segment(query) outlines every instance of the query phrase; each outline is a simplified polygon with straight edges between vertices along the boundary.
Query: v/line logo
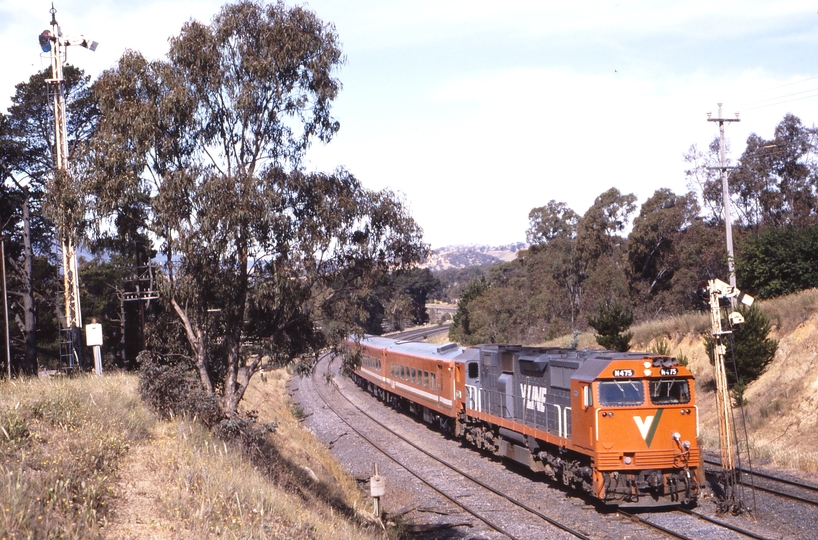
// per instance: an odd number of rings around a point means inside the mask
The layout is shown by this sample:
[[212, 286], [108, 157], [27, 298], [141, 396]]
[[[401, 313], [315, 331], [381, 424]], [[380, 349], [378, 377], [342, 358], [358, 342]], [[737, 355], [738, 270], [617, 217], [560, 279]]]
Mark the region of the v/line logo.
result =
[[639, 416], [633, 416], [641, 435], [645, 441], [648, 447], [650, 447], [662, 415], [663, 409], [658, 409], [655, 415], [647, 416], [644, 420]]

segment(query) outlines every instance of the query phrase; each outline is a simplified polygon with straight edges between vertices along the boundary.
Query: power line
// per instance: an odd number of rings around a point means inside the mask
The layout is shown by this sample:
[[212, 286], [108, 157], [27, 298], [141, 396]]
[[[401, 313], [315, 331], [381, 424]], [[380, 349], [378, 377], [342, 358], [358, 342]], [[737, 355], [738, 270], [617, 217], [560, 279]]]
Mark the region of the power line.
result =
[[765, 105], [760, 105], [756, 107], [746, 108], [742, 111], [747, 111], [760, 109], [764, 108], [802, 100], [812, 98], [818, 96], [818, 88], [813, 90], [815, 93], [805, 96], [797, 98], [791, 99], [787, 99], [773, 103]]
[[807, 78], [793, 82], [762, 90], [757, 91], [746, 95], [747, 97], [778, 89], [798, 84], [812, 80], [818, 79], [818, 75]]
[[738, 108], [744, 109], [745, 106], [781, 99], [785, 97], [797, 96], [803, 94], [811, 92], [818, 92], [818, 88], [812, 88], [804, 91], [787, 94], [783, 96], [776, 96], [749, 102], [742, 103]]

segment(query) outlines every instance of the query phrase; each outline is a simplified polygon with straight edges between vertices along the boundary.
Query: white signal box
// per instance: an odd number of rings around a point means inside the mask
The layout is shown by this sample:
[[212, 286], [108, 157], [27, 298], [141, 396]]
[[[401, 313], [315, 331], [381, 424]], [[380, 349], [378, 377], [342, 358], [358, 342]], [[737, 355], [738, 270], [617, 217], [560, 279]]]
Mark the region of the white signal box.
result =
[[103, 337], [102, 324], [86, 324], [86, 345], [90, 347], [98, 346], [102, 346], [103, 342]]

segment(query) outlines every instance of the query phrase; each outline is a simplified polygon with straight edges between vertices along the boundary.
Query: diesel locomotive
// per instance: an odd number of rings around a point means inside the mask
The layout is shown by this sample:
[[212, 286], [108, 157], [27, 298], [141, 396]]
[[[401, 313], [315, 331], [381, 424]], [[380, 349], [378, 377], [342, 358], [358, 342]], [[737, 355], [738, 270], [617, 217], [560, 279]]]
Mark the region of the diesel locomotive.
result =
[[673, 357], [647, 353], [530, 347], [492, 344], [463, 348], [455, 344], [437, 345], [366, 336], [359, 340], [348, 340], [347, 345], [360, 353], [360, 363], [352, 374], [354, 381], [387, 403], [402, 409], [477, 448], [513, 460], [564, 484], [583, 491], [609, 505], [635, 506], [694, 505], [703, 487], [703, 469], [698, 442], [698, 418], [692, 373]]

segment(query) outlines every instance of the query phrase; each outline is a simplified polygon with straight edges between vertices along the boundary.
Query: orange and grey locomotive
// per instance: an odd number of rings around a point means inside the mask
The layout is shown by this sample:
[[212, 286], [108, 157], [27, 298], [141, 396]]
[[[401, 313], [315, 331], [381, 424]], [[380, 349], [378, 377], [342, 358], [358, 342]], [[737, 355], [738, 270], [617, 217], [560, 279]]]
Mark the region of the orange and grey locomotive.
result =
[[454, 344], [441, 346], [367, 336], [354, 345], [361, 349], [362, 361], [352, 376], [364, 387], [387, 402], [420, 416], [423, 420], [483, 450], [515, 460], [566, 485], [578, 488], [609, 504], [639, 506], [694, 504], [699, 495], [703, 471], [697, 439], [698, 419], [692, 374], [674, 358], [651, 353], [601, 351], [527, 347], [512, 345], [481, 345], [464, 349]]

